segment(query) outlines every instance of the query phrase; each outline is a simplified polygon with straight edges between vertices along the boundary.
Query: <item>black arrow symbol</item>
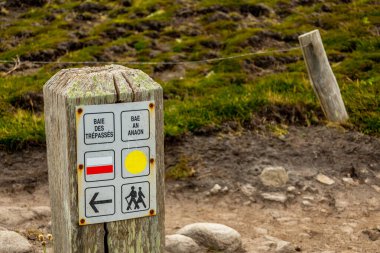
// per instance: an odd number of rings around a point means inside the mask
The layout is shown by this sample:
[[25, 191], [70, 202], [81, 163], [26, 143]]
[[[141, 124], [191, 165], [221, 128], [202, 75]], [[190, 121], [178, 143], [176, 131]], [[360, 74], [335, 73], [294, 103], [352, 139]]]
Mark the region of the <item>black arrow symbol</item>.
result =
[[96, 214], [97, 213], [99, 212], [95, 205], [102, 204], [112, 203], [112, 199], [102, 200], [100, 200], [96, 201], [97, 195], [98, 197], [99, 192], [96, 192], [93, 196], [90, 202], [89, 203], [92, 208]]

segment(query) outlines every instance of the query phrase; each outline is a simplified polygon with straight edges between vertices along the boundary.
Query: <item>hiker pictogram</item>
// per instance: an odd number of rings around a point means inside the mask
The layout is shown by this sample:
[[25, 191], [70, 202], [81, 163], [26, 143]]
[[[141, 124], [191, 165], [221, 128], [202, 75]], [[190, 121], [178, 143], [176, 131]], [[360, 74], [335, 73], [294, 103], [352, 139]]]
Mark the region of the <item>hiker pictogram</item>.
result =
[[[137, 207], [137, 209], [139, 208], [137, 203], [136, 200], [137, 194], [135, 190], [134, 191], [135, 187], [133, 186], [132, 185], [130, 194], [126, 197], [125, 198], [128, 204], [127, 210], [130, 210], [131, 208], [132, 203], [134, 203], [135, 207], [135, 210]], [[130, 198], [130, 201], [128, 201], [128, 198]]]
[[138, 212], [143, 211], [149, 209], [150, 201], [150, 187], [149, 182], [139, 182], [135, 183], [122, 185], [122, 193], [123, 201], [122, 212], [126, 213], [131, 212]]
[[[127, 210], [131, 210], [131, 206], [133, 202], [134, 206], [134, 209], [140, 209], [139, 203], [141, 203], [144, 207], [145, 210], [146, 206], [146, 205], [144, 201], [145, 196], [142, 191], [142, 187], [139, 187], [139, 190], [137, 194], [134, 186], [131, 186], [131, 191], [127, 197], [125, 197], [126, 200], [128, 204]], [[131, 199], [128, 201], [129, 197]], [[136, 197], [138, 197], [137, 201], [136, 198]]]
[[138, 197], [137, 204], [141, 202], [145, 209], [146, 207], [146, 205], [143, 199], [144, 197], [145, 199], [145, 197], [142, 191], [140, 190], [143, 188], [139, 187]]

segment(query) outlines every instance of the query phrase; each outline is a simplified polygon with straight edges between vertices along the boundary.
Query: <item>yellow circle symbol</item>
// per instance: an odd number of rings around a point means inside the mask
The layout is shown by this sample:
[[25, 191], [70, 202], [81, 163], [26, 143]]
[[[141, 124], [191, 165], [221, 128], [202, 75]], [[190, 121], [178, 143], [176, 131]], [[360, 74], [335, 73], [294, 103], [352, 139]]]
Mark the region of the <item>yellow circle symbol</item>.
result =
[[146, 167], [147, 163], [147, 158], [145, 154], [141, 151], [137, 150], [133, 150], [135, 151], [130, 152], [127, 156], [124, 163], [126, 170], [132, 174], [138, 174], [142, 172]]

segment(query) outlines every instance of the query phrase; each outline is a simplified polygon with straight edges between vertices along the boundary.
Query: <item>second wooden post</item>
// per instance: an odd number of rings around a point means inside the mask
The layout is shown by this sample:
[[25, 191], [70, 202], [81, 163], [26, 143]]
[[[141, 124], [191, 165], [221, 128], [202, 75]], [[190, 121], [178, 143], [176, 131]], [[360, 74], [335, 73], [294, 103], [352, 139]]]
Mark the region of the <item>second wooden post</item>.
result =
[[348, 116], [340, 91], [337, 81], [329, 63], [322, 41], [320, 34], [318, 30], [315, 30], [299, 36], [299, 40], [308, 72], [311, 83], [316, 94], [321, 104], [321, 106], [328, 120], [335, 122], [343, 122], [347, 120]]

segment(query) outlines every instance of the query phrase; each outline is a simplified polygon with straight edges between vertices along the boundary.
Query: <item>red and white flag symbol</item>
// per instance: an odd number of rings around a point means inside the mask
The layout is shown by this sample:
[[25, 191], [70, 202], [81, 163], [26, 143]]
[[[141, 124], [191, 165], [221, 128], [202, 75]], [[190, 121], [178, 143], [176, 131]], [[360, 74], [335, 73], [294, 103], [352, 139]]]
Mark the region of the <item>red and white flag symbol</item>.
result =
[[109, 173], [113, 173], [114, 169], [113, 162], [113, 157], [111, 156], [104, 156], [102, 157], [95, 157], [87, 158], [86, 161], [86, 174], [89, 175], [105, 174]]

